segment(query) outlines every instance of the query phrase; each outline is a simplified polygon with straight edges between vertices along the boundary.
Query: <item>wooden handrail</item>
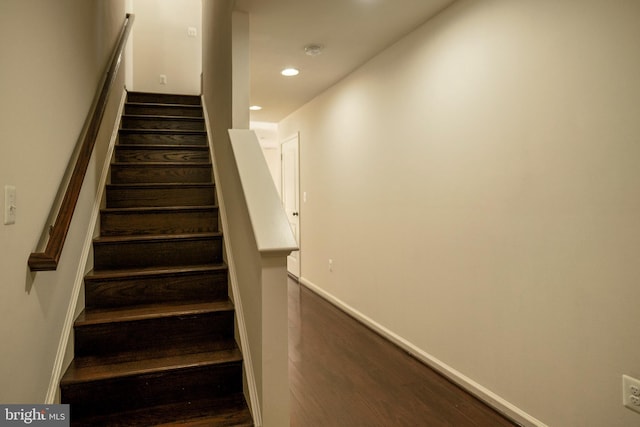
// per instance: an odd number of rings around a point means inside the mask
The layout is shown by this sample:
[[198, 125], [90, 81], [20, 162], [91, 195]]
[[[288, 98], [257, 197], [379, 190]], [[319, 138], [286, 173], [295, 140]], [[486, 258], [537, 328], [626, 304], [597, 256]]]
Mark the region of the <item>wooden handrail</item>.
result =
[[55, 221], [51, 229], [49, 238], [44, 252], [33, 252], [28, 259], [28, 265], [31, 271], [41, 271], [56, 270], [79, 196], [94, 147], [107, 104], [108, 96], [116, 79], [127, 39], [133, 25], [134, 15], [127, 14], [107, 71], [103, 78], [102, 84], [99, 88], [100, 93], [88, 116], [89, 123], [85, 127], [85, 132], [81, 139], [82, 140], [77, 159]]

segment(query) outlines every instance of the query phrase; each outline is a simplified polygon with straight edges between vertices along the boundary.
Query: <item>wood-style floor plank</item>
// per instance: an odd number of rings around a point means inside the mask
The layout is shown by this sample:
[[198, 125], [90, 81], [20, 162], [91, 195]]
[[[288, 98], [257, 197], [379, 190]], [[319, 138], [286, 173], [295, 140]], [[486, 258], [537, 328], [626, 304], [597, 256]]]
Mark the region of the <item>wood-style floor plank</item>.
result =
[[291, 402], [291, 427], [363, 426], [419, 426], [492, 427], [517, 425], [380, 336], [304, 287], [289, 278], [289, 367]]

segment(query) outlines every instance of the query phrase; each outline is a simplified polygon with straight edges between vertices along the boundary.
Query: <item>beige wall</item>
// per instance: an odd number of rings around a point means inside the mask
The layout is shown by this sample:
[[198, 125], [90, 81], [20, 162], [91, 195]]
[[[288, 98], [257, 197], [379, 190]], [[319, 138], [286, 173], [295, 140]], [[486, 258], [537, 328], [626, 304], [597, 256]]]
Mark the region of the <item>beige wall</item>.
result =
[[279, 124], [281, 138], [301, 131], [301, 188], [309, 197], [301, 207], [302, 277], [401, 338], [544, 423], [554, 426], [631, 426], [640, 424], [640, 416], [621, 405], [621, 374], [640, 377], [640, 336], [638, 306], [640, 299], [640, 167], [640, 55], [640, 3], [629, 1], [459, 1]]
[[96, 159], [92, 161], [60, 263], [58, 271], [31, 274], [27, 267], [28, 256], [36, 247], [59, 184], [81, 129], [124, 18], [124, 1], [61, 0], [54, 2], [47, 0], [3, 0], [0, 4], [0, 94], [0, 191], [7, 183], [17, 187], [17, 219], [15, 225], [0, 225], [0, 343], [0, 403], [36, 403], [44, 401], [49, 383], [74, 280], [95, 191]]
[[250, 25], [249, 14], [235, 10], [232, 14], [232, 86], [233, 112], [232, 127], [235, 129], [249, 129], [250, 119], [250, 112], [249, 108], [250, 98]]
[[280, 142], [278, 138], [278, 128], [277, 123], [263, 122], [250, 122], [250, 129], [254, 130], [258, 138], [269, 170], [277, 190], [280, 192], [281, 184], [281, 151]]
[[[200, 94], [200, 76], [202, 69], [202, 0], [133, 0], [133, 13], [137, 16], [133, 36], [133, 54], [135, 59], [133, 65], [133, 90], [155, 92], [189, 94]], [[196, 27], [197, 37], [188, 37], [188, 27]], [[167, 75], [167, 84], [160, 84], [160, 74]]]

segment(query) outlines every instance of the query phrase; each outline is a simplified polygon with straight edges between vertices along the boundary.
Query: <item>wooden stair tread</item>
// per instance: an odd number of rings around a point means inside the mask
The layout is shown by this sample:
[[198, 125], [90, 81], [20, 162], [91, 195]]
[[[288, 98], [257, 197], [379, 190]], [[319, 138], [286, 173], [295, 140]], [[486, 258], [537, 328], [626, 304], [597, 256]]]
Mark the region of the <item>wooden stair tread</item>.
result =
[[174, 234], [144, 235], [133, 235], [111, 236], [101, 236], [94, 239], [94, 243], [116, 243], [139, 242], [149, 242], [153, 241], [156, 242], [182, 240], [197, 240], [214, 238], [218, 238], [222, 236], [222, 232], [208, 232], [206, 233]]
[[174, 144], [168, 144], [164, 145], [160, 144], [138, 144], [128, 143], [130, 144], [117, 145], [116, 149], [134, 150], [134, 149], [166, 151], [167, 150], [190, 150], [209, 151], [209, 147], [205, 145], [200, 145], [186, 144], [182, 145]]
[[78, 327], [108, 323], [123, 322], [193, 315], [221, 312], [233, 311], [234, 307], [230, 300], [224, 301], [215, 301], [203, 303], [167, 303], [136, 307], [110, 308], [88, 310], [83, 310], [76, 320], [75, 325]]
[[197, 206], [216, 204], [215, 184], [210, 181], [208, 182], [174, 183], [169, 182], [165, 183], [143, 183], [109, 184], [106, 187], [107, 208], [132, 207], [184, 206], [189, 205]]
[[116, 280], [124, 278], [131, 278], [135, 277], [140, 278], [144, 277], [168, 275], [174, 275], [194, 273], [222, 271], [227, 270], [226, 264], [210, 264], [206, 265], [182, 266], [161, 268], [155, 267], [130, 269], [104, 270], [97, 271], [93, 270], [85, 277], [85, 280]]
[[218, 209], [219, 207], [216, 203], [211, 205], [189, 206], [178, 206], [138, 207], [114, 208], [104, 208], [99, 211], [106, 213], [149, 213], [181, 211], [209, 211]]
[[167, 129], [149, 129], [129, 128], [125, 123], [119, 131], [119, 146], [138, 145], [197, 145], [209, 148], [208, 147], [207, 131], [201, 130]]
[[126, 114], [122, 116], [122, 118], [131, 119], [157, 120], [174, 120], [197, 121], [204, 121], [203, 117], [178, 116], [172, 115], [150, 115], [130, 114]]
[[169, 182], [167, 183], [127, 183], [107, 184], [107, 188], [119, 188], [123, 189], [132, 188], [148, 189], [163, 188], [210, 188], [215, 186], [215, 184], [211, 182], [207, 183], [183, 183]]
[[163, 354], [158, 350], [143, 352], [134, 352], [129, 354], [99, 357], [95, 356], [75, 358], [61, 381], [62, 386], [83, 382], [103, 380], [138, 375], [150, 374], [194, 367], [200, 367], [242, 362], [242, 355], [238, 347], [228, 349], [210, 350], [177, 354], [175, 350], [167, 354]]
[[184, 94], [168, 94], [152, 92], [136, 91], [128, 91], [127, 102], [152, 103], [159, 103], [167, 105], [184, 104], [193, 105], [202, 108], [200, 95]]
[[241, 427], [248, 427], [254, 425], [244, 397], [240, 392], [231, 396], [193, 401], [180, 402], [130, 411], [115, 413], [72, 421], [74, 425], [83, 426], [100, 426], [119, 427], [123, 426], [136, 427], [164, 427], [173, 426], [192, 427], [211, 426], [226, 427], [230, 426]]
[[[175, 129], [158, 129], [126, 128], [121, 128], [118, 132], [125, 133], [144, 133], [167, 134], [174, 134], [197, 135], [206, 135], [206, 130]], [[144, 115], [140, 117], [145, 117]]]
[[174, 162], [168, 161], [164, 162], [154, 161], [137, 161], [135, 162], [112, 162], [111, 166], [126, 167], [142, 167], [140, 166], [149, 167], [194, 167], [211, 168], [211, 161], [205, 162], [191, 162], [193, 161], [187, 162], [188, 161], [180, 162]]
[[168, 107], [172, 107], [189, 108], [198, 110], [202, 109], [202, 105], [192, 104], [169, 103], [151, 102], [142, 102], [136, 101], [130, 102], [128, 101], [124, 104], [128, 105], [137, 106], [163, 107], [167, 106]]

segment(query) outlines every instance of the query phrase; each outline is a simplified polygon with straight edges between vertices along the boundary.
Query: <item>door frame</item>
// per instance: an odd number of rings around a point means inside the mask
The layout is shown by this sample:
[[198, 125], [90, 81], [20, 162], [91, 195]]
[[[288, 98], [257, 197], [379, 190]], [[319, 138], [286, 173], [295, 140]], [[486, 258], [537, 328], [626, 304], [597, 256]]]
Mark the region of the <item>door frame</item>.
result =
[[294, 232], [297, 242], [299, 250], [293, 252], [297, 252], [297, 258], [298, 264], [297, 271], [292, 272], [287, 268], [288, 273], [299, 279], [301, 277], [302, 265], [301, 255], [302, 251], [301, 225], [300, 180], [300, 132], [297, 132], [292, 135], [280, 141], [281, 164], [280, 162], [281, 188], [281, 198], [284, 207], [285, 189], [285, 170], [283, 148], [284, 144], [295, 142], [297, 150], [296, 167], [297, 171], [296, 177], [298, 181], [295, 183], [297, 207], [297, 232]]

